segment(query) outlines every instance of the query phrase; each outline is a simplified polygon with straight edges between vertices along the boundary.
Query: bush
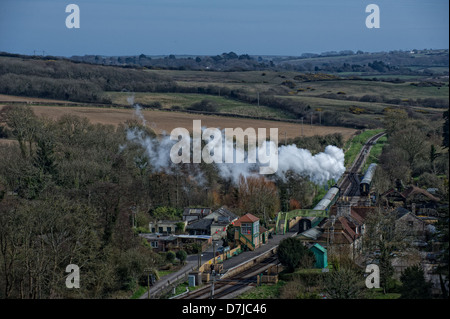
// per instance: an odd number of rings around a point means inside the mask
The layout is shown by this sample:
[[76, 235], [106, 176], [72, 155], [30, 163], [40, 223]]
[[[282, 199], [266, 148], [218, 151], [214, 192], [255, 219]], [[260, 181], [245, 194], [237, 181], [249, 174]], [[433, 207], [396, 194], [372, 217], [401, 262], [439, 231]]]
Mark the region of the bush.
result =
[[158, 101], [154, 101], [156, 102], [153, 102], [149, 104], [141, 104], [142, 108], [152, 108], [161, 109], [163, 107], [161, 103]]
[[279, 245], [278, 252], [278, 258], [282, 265], [286, 267], [288, 272], [293, 272], [296, 268], [300, 266], [303, 259], [310, 256], [314, 257], [313, 253], [307, 249], [301, 241], [295, 238], [286, 238], [281, 241]]
[[187, 254], [186, 251], [182, 250], [178, 250], [180, 251], [177, 251], [176, 255], [177, 259], [179, 259], [181, 264], [184, 264], [187, 258]]
[[426, 172], [422, 174], [421, 174], [418, 179], [419, 185], [420, 187], [427, 188], [437, 188], [441, 189], [443, 188], [443, 184], [439, 177], [438, 177], [434, 174], [433, 174]]
[[324, 277], [324, 289], [329, 298], [334, 299], [357, 299], [361, 297], [363, 293], [363, 289], [365, 288], [361, 274], [353, 269], [347, 268], [341, 268], [338, 270], [334, 270], [328, 273]]
[[173, 263], [176, 257], [176, 254], [172, 251], [168, 251], [170, 252], [167, 252], [166, 256], [166, 260], [171, 263]]
[[195, 103], [188, 107], [188, 110], [201, 111], [213, 112], [217, 112], [218, 110], [217, 104], [214, 102], [210, 100], [206, 99], [203, 100]]
[[322, 273], [320, 269], [305, 270], [301, 269], [291, 273], [280, 273], [280, 280], [291, 281], [297, 281], [299, 282], [303, 285], [309, 287], [315, 286], [319, 286], [322, 282], [323, 281], [324, 273]]

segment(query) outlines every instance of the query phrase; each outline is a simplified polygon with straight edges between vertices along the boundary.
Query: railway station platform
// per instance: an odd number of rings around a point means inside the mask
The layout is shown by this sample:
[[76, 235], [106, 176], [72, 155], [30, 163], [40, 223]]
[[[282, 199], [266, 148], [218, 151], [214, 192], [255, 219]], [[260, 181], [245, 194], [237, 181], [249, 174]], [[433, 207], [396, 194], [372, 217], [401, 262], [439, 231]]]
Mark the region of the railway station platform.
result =
[[[244, 251], [239, 254], [227, 259], [223, 263], [223, 272], [226, 272], [232, 269], [234, 269], [268, 252], [274, 248], [280, 243], [282, 239], [296, 235], [296, 232], [287, 232], [286, 234], [274, 235], [269, 239], [267, 243], [252, 251]], [[151, 298], [155, 298], [155, 296], [159, 291], [175, 282], [180, 278], [181, 278], [187, 273], [195, 269], [198, 264], [197, 257], [196, 255], [189, 256], [186, 264], [183, 268], [176, 272], [166, 276], [157, 281], [154, 285], [150, 287], [150, 292]], [[146, 299], [149, 297], [147, 292], [139, 298], [142, 299]]]
[[254, 250], [245, 251], [237, 255], [225, 260], [223, 263], [223, 271], [225, 272], [240, 265], [244, 264], [249, 261], [257, 257], [266, 253], [274, 248], [279, 245], [280, 241], [286, 238], [291, 237], [297, 234], [296, 232], [288, 232], [284, 234], [274, 235], [269, 239], [267, 243]]

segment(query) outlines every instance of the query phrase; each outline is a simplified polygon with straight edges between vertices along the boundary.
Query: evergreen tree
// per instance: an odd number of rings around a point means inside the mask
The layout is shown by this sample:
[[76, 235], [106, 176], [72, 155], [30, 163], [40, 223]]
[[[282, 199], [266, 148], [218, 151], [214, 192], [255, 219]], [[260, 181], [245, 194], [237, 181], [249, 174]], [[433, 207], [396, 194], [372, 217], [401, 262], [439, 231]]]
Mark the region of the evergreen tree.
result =
[[406, 268], [402, 273], [400, 279], [402, 283], [401, 294], [401, 299], [427, 299], [431, 298], [431, 283], [427, 282], [425, 278], [423, 269], [420, 266], [416, 265]]
[[286, 267], [289, 272], [293, 272], [295, 269], [301, 265], [302, 259], [310, 258], [314, 258], [313, 253], [305, 247], [301, 241], [295, 238], [290, 237], [282, 240], [279, 245], [278, 250], [278, 258], [282, 265]]

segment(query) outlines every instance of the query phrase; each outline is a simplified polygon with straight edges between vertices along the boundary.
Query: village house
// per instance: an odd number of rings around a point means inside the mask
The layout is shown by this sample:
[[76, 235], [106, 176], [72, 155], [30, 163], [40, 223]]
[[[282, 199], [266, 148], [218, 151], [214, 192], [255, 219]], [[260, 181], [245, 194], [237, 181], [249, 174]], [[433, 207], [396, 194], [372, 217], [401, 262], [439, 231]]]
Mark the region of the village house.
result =
[[238, 219], [238, 216], [230, 211], [224, 207], [221, 207], [205, 217], [204, 219], [212, 219], [213, 221], [210, 229], [210, 233], [214, 240], [219, 240], [225, 238], [227, 235], [227, 227], [231, 224]]
[[162, 252], [173, 251], [175, 252], [182, 249], [189, 252], [189, 251], [193, 244], [199, 244], [203, 252], [207, 247], [211, 245], [212, 241], [212, 237], [203, 235], [176, 235], [168, 234], [170, 235], [165, 235], [158, 233], [151, 233], [147, 234], [143, 233], [138, 235], [145, 239], [146, 239], [155, 252]]
[[184, 209], [182, 217], [183, 221], [185, 221], [189, 223], [199, 220], [205, 217], [211, 213], [211, 208], [189, 208], [189, 207]]
[[228, 226], [233, 222], [239, 217], [224, 207], [222, 207], [207, 215], [201, 219], [193, 222], [189, 224], [186, 228], [187, 232], [192, 235], [211, 235], [213, 238], [213, 240], [219, 240], [226, 237], [227, 233], [226, 231]]
[[185, 230], [191, 235], [211, 235], [211, 226], [214, 220], [212, 219], [203, 218], [203, 219], [198, 220], [191, 223], [186, 226]]
[[434, 216], [437, 214], [437, 208], [439, 204], [440, 199], [433, 195], [431, 193], [424, 189], [412, 185], [404, 189], [400, 187], [394, 188], [387, 191], [380, 196], [382, 202], [385, 207], [402, 207], [410, 210], [413, 214], [417, 215]]
[[365, 221], [368, 215], [374, 212], [375, 207], [360, 207], [352, 206], [347, 202], [340, 202], [330, 208], [330, 217], [316, 227], [309, 229], [299, 235], [300, 239], [310, 244], [318, 243], [327, 250], [329, 254], [348, 255], [351, 259], [355, 258], [361, 253], [362, 247], [362, 239], [365, 229]]
[[161, 220], [154, 222], [154, 221], [149, 223], [149, 231], [152, 233], [168, 234], [172, 234], [178, 232], [183, 232], [188, 222], [184, 221], [176, 220], [175, 221], [171, 220]]
[[395, 225], [394, 232], [401, 232], [404, 237], [412, 241], [425, 240], [426, 236], [427, 224], [410, 211], [402, 207], [399, 207], [390, 213], [395, 215]]

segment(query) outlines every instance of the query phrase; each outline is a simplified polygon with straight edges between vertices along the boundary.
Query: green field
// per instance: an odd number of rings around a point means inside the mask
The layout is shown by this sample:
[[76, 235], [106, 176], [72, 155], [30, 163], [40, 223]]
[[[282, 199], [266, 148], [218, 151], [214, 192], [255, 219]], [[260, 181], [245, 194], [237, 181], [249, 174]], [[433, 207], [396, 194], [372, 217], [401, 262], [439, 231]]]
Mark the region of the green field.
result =
[[449, 94], [449, 86], [435, 87], [419, 87], [411, 85], [411, 83], [416, 81], [401, 83], [396, 83], [376, 81], [348, 80], [335, 80], [333, 81], [329, 81], [307, 82], [299, 84], [297, 89], [300, 88], [306, 89], [303, 91], [296, 94], [300, 96], [316, 96], [325, 93], [340, 93], [346, 96], [354, 96], [361, 97], [365, 95], [380, 95], [389, 98], [411, 99], [424, 98], [448, 98]]
[[[259, 106], [224, 97], [205, 94], [181, 93], [144, 93], [138, 92], [134, 94], [134, 102], [140, 104], [150, 104], [156, 102], [161, 103], [162, 107], [166, 109], [169, 109], [175, 106], [185, 110], [192, 105], [205, 99], [209, 100], [216, 104], [218, 109], [219, 113], [230, 114], [236, 114], [257, 117], [288, 119], [292, 117], [279, 110], [271, 108], [267, 106]], [[124, 105], [128, 104], [127, 98], [131, 95], [126, 92], [107, 92], [106, 95], [111, 98], [112, 102], [115, 104], [120, 104]]]
[[[351, 73], [338, 73], [336, 79], [303, 82], [295, 77], [302, 73], [290, 71], [272, 71], [220, 72], [165, 70], [146, 70], [173, 79], [180, 87], [197, 88], [218, 87], [233, 90], [244, 90], [249, 94], [256, 97], [258, 93], [268, 92], [278, 99], [289, 99], [300, 102], [310, 107], [307, 118], [313, 113], [317, 117], [318, 111], [325, 112], [325, 111], [336, 112], [348, 117], [349, 121], [361, 126], [365, 123], [370, 123], [370, 127], [377, 127], [384, 116], [383, 110], [387, 108], [404, 107], [399, 105], [380, 102], [364, 102], [345, 98], [350, 97], [358, 99], [366, 95], [375, 96], [379, 99], [396, 100], [400, 103], [408, 104], [410, 100], [425, 99], [429, 98], [433, 99], [448, 100], [449, 94], [448, 81], [443, 83], [441, 87], [429, 86], [416, 86], [410, 84], [429, 79], [420, 76], [398, 75], [385, 75], [381, 74], [376, 76], [367, 75], [368, 80], [349, 80], [344, 77], [355, 75]], [[268, 105], [258, 107], [254, 105], [216, 95], [168, 93], [151, 94], [147, 93], [140, 95], [136, 94], [136, 101], [150, 101], [159, 100], [163, 106], [169, 108], [174, 105], [184, 108], [204, 98], [211, 99], [219, 105], [219, 112], [243, 115], [282, 118], [292, 118], [292, 115], [287, 114]], [[424, 115], [444, 112], [444, 108], [432, 108], [419, 105], [408, 107]], [[381, 79], [403, 79], [405, 83], [396, 83], [377, 81], [370, 81], [374, 77]], [[116, 95], [112, 100], [124, 102], [124, 96], [120, 100]], [[326, 97], [321, 95], [333, 95], [339, 98]], [[289, 86], [282, 84], [288, 82]]]

